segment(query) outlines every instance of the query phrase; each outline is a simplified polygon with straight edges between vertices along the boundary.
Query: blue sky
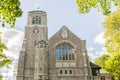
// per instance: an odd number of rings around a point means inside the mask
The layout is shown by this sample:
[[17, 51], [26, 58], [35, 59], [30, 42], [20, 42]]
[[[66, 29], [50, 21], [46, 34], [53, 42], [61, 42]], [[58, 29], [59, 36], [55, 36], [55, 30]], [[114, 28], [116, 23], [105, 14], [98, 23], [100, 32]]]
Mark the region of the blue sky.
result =
[[37, 4], [39, 5], [39, 9], [47, 12], [48, 26], [49, 37], [50, 37], [56, 32], [64, 25], [65, 25], [74, 33], [79, 37], [82, 39], [88, 40], [87, 41], [87, 43], [88, 47], [92, 45], [93, 45], [93, 40], [96, 35], [103, 31], [102, 25], [101, 24], [104, 20], [104, 16], [100, 13], [93, 9], [90, 13], [82, 15], [80, 14], [78, 14], [78, 10], [76, 5], [76, 1], [74, 0], [68, 0], [70, 1], [64, 0], [49, 0], [51, 1], [43, 0], [33, 0], [35, 1], [29, 0], [30, 1], [26, 0], [20, 0], [21, 2], [21, 7], [23, 11], [23, 16], [21, 18], [17, 19], [16, 25], [16, 29], [19, 30], [24, 31], [24, 28], [26, 24], [27, 16], [27, 12], [33, 10], [37, 9], [36, 8], [35, 5]]
[[39, 5], [39, 10], [42, 10], [47, 12], [48, 26], [48, 36], [50, 37], [56, 32], [64, 25], [65, 25], [74, 33], [79, 37], [82, 39], [85, 39], [87, 42], [87, 48], [94, 47], [98, 51], [102, 50], [100, 49], [101, 45], [94, 44], [94, 38], [100, 33], [104, 31], [104, 30], [101, 25], [104, 20], [105, 16], [101, 15], [103, 14], [99, 12], [95, 9], [92, 9], [90, 13], [84, 14], [80, 14], [78, 13], [78, 9], [76, 5], [76, 0], [49, 0], [51, 1], [43, 0], [33, 0], [35, 1], [29, 0], [30, 1], [26, 0], [20, 0], [21, 2], [21, 7], [23, 11], [23, 16], [21, 18], [17, 19], [16, 25], [16, 29], [19, 30], [24, 31], [24, 28], [26, 24], [27, 16], [28, 11], [35, 10], [36, 10], [36, 4]]
[[[21, 49], [24, 33], [24, 29], [26, 25], [27, 19], [27, 15], [28, 11], [35, 10], [36, 10], [36, 4], [39, 5], [39, 10], [42, 10], [47, 12], [47, 17], [48, 25], [47, 23], [48, 29], [48, 36], [50, 37], [54, 34], [64, 25], [65, 25], [75, 34], [80, 38], [86, 40], [87, 42], [87, 46], [88, 54], [90, 55], [90, 59], [92, 60], [96, 57], [104, 53], [106, 53], [105, 50], [105, 48], [103, 46], [104, 42], [103, 35], [104, 30], [101, 25], [105, 18], [105, 16], [101, 15], [103, 14], [94, 9], [92, 9], [90, 13], [84, 14], [78, 14], [78, 9], [76, 5], [76, 1], [74, 0], [49, 0], [51, 1], [45, 0], [20, 0], [21, 4], [21, 7], [23, 11], [23, 13], [22, 17], [18, 18], [16, 22], [15, 29], [1, 28], [0, 31], [4, 32], [3, 33], [2, 35], [3, 39], [3, 42], [7, 45], [8, 49], [9, 50], [4, 51], [7, 55], [13, 59], [13, 65], [17, 63], [20, 49]], [[13, 66], [9, 68], [11, 73], [13, 70]], [[5, 72], [5, 69], [3, 69], [3, 72]], [[12, 76], [11, 74], [10, 76]]]

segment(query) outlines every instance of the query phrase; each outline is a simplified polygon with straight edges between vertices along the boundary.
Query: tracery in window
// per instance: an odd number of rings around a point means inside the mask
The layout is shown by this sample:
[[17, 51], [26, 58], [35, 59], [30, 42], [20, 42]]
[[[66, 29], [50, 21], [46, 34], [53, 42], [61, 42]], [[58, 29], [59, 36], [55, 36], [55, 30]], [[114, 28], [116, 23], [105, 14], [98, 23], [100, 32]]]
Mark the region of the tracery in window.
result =
[[32, 24], [41, 24], [41, 18], [37, 16], [36, 16], [32, 18]]
[[75, 60], [74, 55], [74, 47], [71, 45], [67, 43], [63, 43], [59, 44], [56, 48], [56, 60]]

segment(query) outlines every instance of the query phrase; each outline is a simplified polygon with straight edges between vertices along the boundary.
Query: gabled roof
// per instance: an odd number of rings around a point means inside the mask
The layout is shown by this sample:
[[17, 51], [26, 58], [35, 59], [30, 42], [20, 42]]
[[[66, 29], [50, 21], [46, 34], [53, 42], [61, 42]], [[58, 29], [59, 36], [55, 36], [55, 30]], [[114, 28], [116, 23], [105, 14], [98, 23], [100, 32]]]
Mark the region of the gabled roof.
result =
[[63, 25], [60, 29], [60, 30], [55, 33], [54, 35], [49, 38], [49, 40], [53, 37], [59, 33], [61, 33], [61, 30], [64, 28], [66, 28], [68, 32], [68, 34], [70, 34], [74, 36], [75, 37], [77, 38], [75, 39], [82, 40], [80, 38], [71, 31], [69, 30], [67, 26]]
[[101, 67], [100, 66], [95, 64], [91, 62], [90, 61], [90, 65], [92, 69], [101, 69]]

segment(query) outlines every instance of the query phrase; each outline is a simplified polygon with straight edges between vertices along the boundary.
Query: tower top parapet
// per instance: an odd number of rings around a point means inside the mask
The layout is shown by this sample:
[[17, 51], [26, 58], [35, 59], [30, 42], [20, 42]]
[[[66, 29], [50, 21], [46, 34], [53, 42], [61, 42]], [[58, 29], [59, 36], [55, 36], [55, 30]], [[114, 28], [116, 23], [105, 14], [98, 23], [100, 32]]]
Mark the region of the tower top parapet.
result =
[[33, 27], [35, 25], [39, 26], [40, 28], [40, 26], [43, 27], [43, 26], [46, 27], [47, 25], [47, 13], [45, 11], [39, 10], [32, 10], [34, 11], [29, 11], [28, 14], [27, 23], [27, 27]]
[[37, 10], [32, 10], [34, 11], [29, 11], [29, 13], [39, 13], [37, 14], [43, 13], [47, 13], [45, 11]]

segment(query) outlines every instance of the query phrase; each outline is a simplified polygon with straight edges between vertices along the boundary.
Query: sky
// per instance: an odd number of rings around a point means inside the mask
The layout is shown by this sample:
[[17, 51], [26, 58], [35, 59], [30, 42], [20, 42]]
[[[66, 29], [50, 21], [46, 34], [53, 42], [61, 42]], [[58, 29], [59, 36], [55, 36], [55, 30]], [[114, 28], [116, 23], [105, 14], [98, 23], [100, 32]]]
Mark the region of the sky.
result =
[[[9, 72], [13, 72], [14, 68], [13, 66], [16, 64], [17, 64], [19, 56], [19, 52], [21, 48], [23, 39], [24, 39], [24, 30], [26, 25], [27, 19], [27, 14], [29, 11], [36, 10], [36, 5], [39, 5], [39, 10], [46, 11], [47, 15], [47, 19], [48, 23], [47, 22], [48, 30], [48, 34], [49, 38], [59, 30], [63, 25], [67, 26], [69, 30], [70, 30], [76, 35], [83, 40], [86, 40], [87, 44], [88, 55], [90, 56], [90, 60], [93, 61], [94, 59], [95, 58], [105, 53], [106, 53], [106, 51], [103, 45], [104, 45], [104, 41], [105, 41], [103, 37], [104, 33], [104, 29], [102, 27], [102, 22], [104, 21], [105, 17], [105, 16], [101, 15], [103, 14], [99, 12], [95, 9], [92, 9], [89, 13], [85, 14], [80, 14], [78, 13], [78, 9], [76, 5], [76, 1], [74, 0], [49, 0], [51, 1], [45, 0], [20, 0], [21, 4], [21, 9], [23, 10], [23, 14], [22, 17], [18, 18], [16, 22], [15, 27], [14, 29], [10, 29], [8, 26], [3, 28], [0, 28], [0, 31], [3, 32], [2, 36], [2, 40], [7, 46], [8, 48], [9, 49], [4, 51], [5, 54], [12, 59], [13, 59], [13, 62], [11, 66], [10, 64]], [[7, 75], [12, 77], [12, 74], [14, 73], [8, 74], [6, 72], [7, 68], [2, 68], [2, 70], [4, 74], [4, 76]]]
[[104, 29], [102, 27], [102, 22], [104, 21], [105, 17], [105, 16], [101, 15], [103, 14], [99, 12], [95, 9], [92, 9], [90, 13], [84, 14], [79, 14], [78, 12], [78, 8], [76, 4], [76, 0], [68, 0], [70, 1], [64, 0], [53, 0], [49, 1], [45, 0], [33, 0], [35, 1], [29, 0], [20, 0], [21, 2], [21, 7], [23, 11], [23, 14], [21, 18], [18, 18], [15, 27], [15, 29], [20, 31], [24, 32], [24, 29], [26, 25], [27, 19], [27, 14], [29, 11], [36, 10], [36, 5], [39, 5], [39, 10], [46, 11], [47, 15], [47, 19], [48, 23], [47, 22], [48, 30], [48, 34], [49, 38], [58, 31], [61, 27], [65, 25], [66, 26], [75, 34], [80, 38], [84, 40], [86, 40], [87, 44], [87, 49], [91, 51], [88, 52], [92, 54], [89, 55], [95, 54], [96, 55], [102, 54], [100, 53], [103, 52], [104, 48], [103, 49], [104, 39], [102, 38], [104, 31]]

